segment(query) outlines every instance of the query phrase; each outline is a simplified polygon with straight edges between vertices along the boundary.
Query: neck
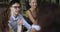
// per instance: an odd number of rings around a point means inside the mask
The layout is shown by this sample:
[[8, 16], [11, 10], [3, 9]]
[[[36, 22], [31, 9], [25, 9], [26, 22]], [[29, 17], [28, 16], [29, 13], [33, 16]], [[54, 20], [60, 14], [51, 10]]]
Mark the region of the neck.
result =
[[11, 12], [11, 16], [15, 16], [19, 14], [15, 14]]

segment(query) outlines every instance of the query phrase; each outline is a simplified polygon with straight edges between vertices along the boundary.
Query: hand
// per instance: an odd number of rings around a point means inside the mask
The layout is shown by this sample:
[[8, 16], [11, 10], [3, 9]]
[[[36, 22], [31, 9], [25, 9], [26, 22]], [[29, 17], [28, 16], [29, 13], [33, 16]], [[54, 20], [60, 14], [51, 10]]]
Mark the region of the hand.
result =
[[21, 32], [22, 30], [22, 20], [18, 19], [17, 23], [18, 25], [17, 32]]
[[22, 20], [18, 19], [17, 23], [18, 25], [22, 25]]

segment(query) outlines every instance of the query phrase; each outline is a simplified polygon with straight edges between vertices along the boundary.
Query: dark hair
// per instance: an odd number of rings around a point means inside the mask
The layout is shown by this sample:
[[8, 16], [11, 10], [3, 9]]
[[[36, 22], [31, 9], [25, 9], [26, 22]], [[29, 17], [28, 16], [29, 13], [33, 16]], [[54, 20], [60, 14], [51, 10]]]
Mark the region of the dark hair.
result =
[[[26, 5], [25, 3], [26, 7], [26, 11], [27, 10], [32, 7], [29, 5], [29, 3], [31, 0], [30, 1], [26, 1]], [[40, 0], [36, 0], [37, 2], [37, 7], [39, 7], [40, 2], [38, 1]]]
[[20, 1], [21, 0], [12, 0], [11, 2], [10, 0], [9, 6], [14, 5], [12, 4], [17, 3], [21, 4]]
[[[8, 8], [4, 11], [2, 11], [4, 12], [0, 14], [0, 23], [1, 21], [0, 25], [0, 29], [1, 31], [0, 32], [3, 31], [1, 32], [6, 32], [9, 31], [8, 22], [8, 21], [10, 17], [10, 12], [9, 7], [15, 3], [19, 3], [20, 5], [20, 1], [18, 0], [14, 0], [10, 1], [10, 2], [6, 8]], [[5, 30], [6, 30], [7, 31], [5, 31]]]
[[[2, 23], [0, 23], [2, 32], [3, 32], [9, 31], [8, 22], [8, 21], [10, 17], [10, 11], [9, 7], [15, 3], [19, 3], [20, 5], [20, 1], [18, 0], [14, 0], [10, 1], [10, 2], [6, 8], [7, 8], [6, 11], [5, 11], [2, 13], [1, 14], [0, 18], [1, 17], [0, 19]], [[4, 20], [4, 18], [5, 18], [5, 19]], [[1, 26], [1, 24], [2, 24], [2, 25]], [[6, 31], [5, 30], [6, 28]]]
[[26, 5], [25, 3], [26, 7], [26, 11], [27, 10], [32, 7], [29, 5], [29, 1], [26, 1]]
[[[20, 1], [21, 0], [13, 0], [9, 2], [9, 5], [7, 9], [8, 13], [7, 11], [8, 15], [9, 18], [11, 16], [10, 12], [11, 12], [9, 8], [14, 4], [16, 3], [21, 4]], [[20, 4], [20, 6], [21, 6], [21, 5]]]

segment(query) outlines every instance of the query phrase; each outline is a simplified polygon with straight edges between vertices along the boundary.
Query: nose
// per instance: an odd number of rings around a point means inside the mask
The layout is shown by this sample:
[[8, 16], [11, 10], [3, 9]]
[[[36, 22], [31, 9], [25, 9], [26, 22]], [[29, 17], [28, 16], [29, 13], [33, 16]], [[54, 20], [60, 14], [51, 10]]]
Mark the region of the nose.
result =
[[17, 8], [15, 9], [19, 11], [20, 9], [21, 8]]
[[19, 8], [17, 7], [17, 9], [21, 9]]
[[38, 4], [34, 3], [34, 7], [35, 6]]

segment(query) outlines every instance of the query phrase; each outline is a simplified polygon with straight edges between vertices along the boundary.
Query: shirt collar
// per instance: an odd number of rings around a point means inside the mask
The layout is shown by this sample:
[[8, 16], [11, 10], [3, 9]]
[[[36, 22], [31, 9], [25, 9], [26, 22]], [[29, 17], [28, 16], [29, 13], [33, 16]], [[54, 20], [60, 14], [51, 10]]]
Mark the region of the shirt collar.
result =
[[13, 16], [9, 17], [13, 19], [13, 20], [17, 20], [18, 19], [18, 15], [16, 18]]

